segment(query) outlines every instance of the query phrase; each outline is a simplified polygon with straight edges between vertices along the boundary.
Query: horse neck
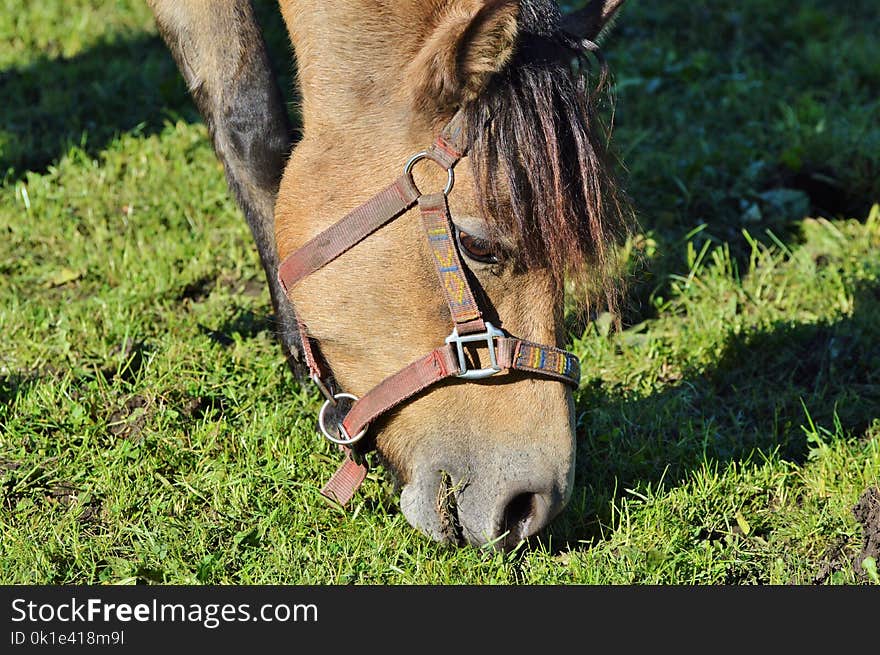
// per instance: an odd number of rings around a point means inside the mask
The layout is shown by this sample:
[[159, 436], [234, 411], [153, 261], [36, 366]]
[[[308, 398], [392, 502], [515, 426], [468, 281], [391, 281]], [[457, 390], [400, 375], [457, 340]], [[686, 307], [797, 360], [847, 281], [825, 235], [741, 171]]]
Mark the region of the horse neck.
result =
[[304, 132], [365, 131], [374, 135], [403, 134], [410, 130], [413, 119], [410, 100], [407, 94], [405, 68], [414, 58], [437, 13], [450, 0], [287, 0], [280, 4], [296, 55]]

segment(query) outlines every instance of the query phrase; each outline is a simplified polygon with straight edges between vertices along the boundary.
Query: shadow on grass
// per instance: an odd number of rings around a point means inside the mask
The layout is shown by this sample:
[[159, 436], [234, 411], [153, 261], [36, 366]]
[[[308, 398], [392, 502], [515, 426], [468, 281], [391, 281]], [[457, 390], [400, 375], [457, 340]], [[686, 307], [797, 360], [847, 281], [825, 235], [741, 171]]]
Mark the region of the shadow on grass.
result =
[[30, 388], [40, 381], [38, 372], [17, 371], [2, 375], [0, 375], [0, 426], [1, 428], [4, 414], [14, 406], [16, 400], [22, 395], [26, 394]]
[[7, 69], [0, 73], [0, 91], [5, 100], [0, 109], [0, 171], [10, 171], [13, 179], [22, 178], [27, 171], [43, 172], [74, 146], [82, 146], [90, 156], [96, 155], [121, 133], [133, 131], [143, 134], [157, 133], [167, 120], [199, 121], [199, 116], [189, 99], [186, 88], [164, 44], [156, 37], [142, 36], [116, 42], [100, 44], [70, 59], [58, 60], [39, 57], [27, 67]]
[[236, 336], [242, 339], [251, 339], [264, 332], [271, 332], [274, 336], [277, 330], [277, 322], [274, 314], [267, 315], [258, 314], [251, 310], [238, 308], [234, 316], [223, 322], [216, 330], [200, 323], [198, 326], [201, 333], [205, 335], [212, 341], [223, 347], [230, 347], [235, 344]]
[[732, 336], [712, 369], [688, 374], [665, 389], [648, 397], [630, 398], [616, 390], [594, 388], [583, 391], [578, 403], [580, 422], [575, 487], [572, 504], [547, 531], [556, 550], [572, 549], [601, 538], [602, 526], [611, 523], [610, 504], [631, 489], [668, 488], [680, 484], [705, 463], [747, 462], [755, 452], [773, 453], [790, 462], [803, 463], [809, 449], [802, 427], [810, 422], [832, 429], [838, 420], [844, 434], [855, 436], [863, 433], [880, 415], [880, 326], [875, 319], [880, 313], [880, 285], [863, 285], [856, 290], [853, 316], [837, 321], [812, 324], [778, 324], [769, 329]]
[[[44, 172], [74, 146], [82, 147], [89, 156], [96, 156], [114, 139], [126, 132], [148, 135], [159, 132], [167, 121], [201, 122], [201, 118], [190, 98], [185, 84], [164, 42], [157, 35], [143, 35], [114, 38], [94, 46], [71, 58], [56, 59], [38, 56], [29, 65], [0, 71], [0, 179], [21, 180], [28, 171]], [[293, 66], [285, 29], [275, 3], [257, 2], [257, 9], [282, 90], [288, 95], [292, 92]]]

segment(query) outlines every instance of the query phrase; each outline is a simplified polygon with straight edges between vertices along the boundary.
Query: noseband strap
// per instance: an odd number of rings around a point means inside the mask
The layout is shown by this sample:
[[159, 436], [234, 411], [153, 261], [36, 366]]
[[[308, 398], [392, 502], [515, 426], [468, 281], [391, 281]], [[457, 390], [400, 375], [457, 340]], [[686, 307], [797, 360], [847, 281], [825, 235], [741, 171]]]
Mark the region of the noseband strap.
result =
[[[504, 371], [518, 370], [547, 377], [577, 387], [581, 375], [577, 356], [564, 350], [512, 337], [485, 320], [467, 277], [454, 235], [447, 199], [454, 182], [453, 168], [466, 153], [463, 115], [460, 110], [443, 129], [429, 149], [412, 157], [400, 178], [287, 257], [279, 266], [278, 279], [287, 293], [304, 278], [331, 262], [391, 221], [418, 204], [424, 231], [429, 243], [435, 268], [452, 318], [453, 330], [445, 343], [387, 378], [358, 400], [349, 394], [334, 393], [327, 384], [328, 374], [303, 323], [299, 323], [304, 355], [312, 376], [327, 400], [321, 411], [321, 428], [325, 435], [345, 451], [345, 461], [322, 490], [323, 495], [343, 505], [347, 504], [365, 478], [367, 469], [362, 457], [352, 447], [365, 435], [369, 425], [379, 417], [437, 383], [453, 378], [474, 381], [490, 377]], [[412, 179], [412, 166], [421, 159], [430, 159], [448, 172], [447, 188], [441, 193], [423, 194]], [[343, 417], [337, 417], [337, 435], [325, 428], [324, 414], [330, 407], [340, 409], [343, 398], [355, 400]], [[476, 346], [484, 346], [488, 355], [475, 365]]]
[[[439, 382], [449, 378], [462, 377], [462, 370], [455, 344], [450, 343], [434, 350], [381, 382], [353, 405], [343, 421], [343, 426], [347, 434], [358, 434], [377, 418], [418, 393]], [[551, 347], [508, 337], [496, 338], [494, 345], [497, 359], [497, 371], [520, 370], [540, 374], [570, 385], [576, 386], [579, 379], [579, 362], [573, 354]]]

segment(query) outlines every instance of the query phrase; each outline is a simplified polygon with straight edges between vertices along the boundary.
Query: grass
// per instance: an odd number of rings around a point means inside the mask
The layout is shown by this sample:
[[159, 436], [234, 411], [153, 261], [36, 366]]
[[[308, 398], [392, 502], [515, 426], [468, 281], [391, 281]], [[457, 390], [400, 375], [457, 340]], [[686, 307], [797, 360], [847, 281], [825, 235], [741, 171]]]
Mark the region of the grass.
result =
[[[711, 584], [862, 584], [873, 577], [852, 563], [864, 544], [852, 507], [867, 488], [880, 484], [880, 201], [880, 22], [872, 2], [698, 2], [660, 5], [632, 0], [605, 46], [618, 83], [615, 139], [642, 228], [632, 247], [632, 290], [622, 332], [611, 332], [607, 315], [571, 333], [571, 345], [584, 361], [585, 379], [578, 393], [578, 464], [573, 502], [539, 540], [510, 554], [440, 547], [415, 534], [398, 511], [392, 484], [376, 470], [347, 514], [320, 501], [318, 489], [335, 468], [337, 454], [315, 434], [316, 392], [293, 381], [272, 334], [269, 299], [249, 233], [229, 195], [205, 130], [142, 2], [6, 2], [0, 17], [0, 271], [0, 582], [16, 583]], [[287, 56], [286, 41], [270, 3], [258, 3], [278, 61]], [[289, 89], [290, 66], [279, 67]]]

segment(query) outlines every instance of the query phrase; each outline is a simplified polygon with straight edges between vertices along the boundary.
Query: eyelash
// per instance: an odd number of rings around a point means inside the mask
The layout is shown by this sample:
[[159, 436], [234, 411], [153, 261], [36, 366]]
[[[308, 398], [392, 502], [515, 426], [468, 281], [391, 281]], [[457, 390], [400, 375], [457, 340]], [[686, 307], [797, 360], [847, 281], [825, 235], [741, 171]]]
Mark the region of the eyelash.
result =
[[456, 228], [456, 239], [459, 249], [470, 259], [477, 262], [487, 264], [496, 264], [500, 261], [498, 255], [494, 252], [493, 245], [490, 241], [476, 237], [460, 229]]

